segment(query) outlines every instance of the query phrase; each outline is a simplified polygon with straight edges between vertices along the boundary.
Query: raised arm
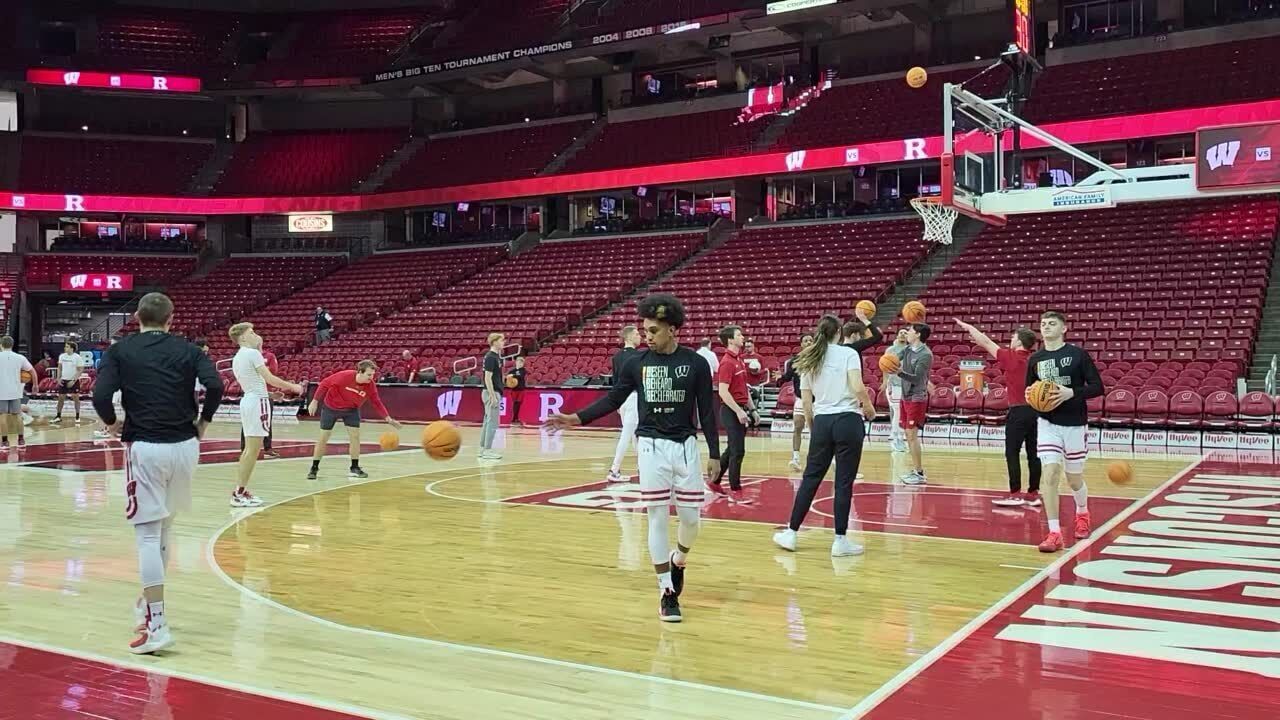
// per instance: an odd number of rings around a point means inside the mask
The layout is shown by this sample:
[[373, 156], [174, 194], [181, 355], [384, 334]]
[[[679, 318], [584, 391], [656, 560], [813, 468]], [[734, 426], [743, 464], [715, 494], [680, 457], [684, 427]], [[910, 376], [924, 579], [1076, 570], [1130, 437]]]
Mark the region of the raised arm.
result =
[[999, 346], [981, 331], [972, 325], [956, 318], [957, 324], [962, 328], [967, 331], [973, 341], [989, 353], [993, 358], [998, 355]]

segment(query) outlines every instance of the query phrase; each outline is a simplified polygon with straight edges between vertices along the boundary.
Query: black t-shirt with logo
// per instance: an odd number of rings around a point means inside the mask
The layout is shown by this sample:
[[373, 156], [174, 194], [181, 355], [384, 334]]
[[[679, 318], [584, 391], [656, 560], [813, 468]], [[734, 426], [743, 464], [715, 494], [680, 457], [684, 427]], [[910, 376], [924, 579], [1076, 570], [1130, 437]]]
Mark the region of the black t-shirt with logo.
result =
[[664, 355], [649, 349], [634, 352], [615, 379], [608, 395], [578, 413], [581, 423], [587, 424], [620, 408], [633, 392], [637, 393], [639, 421], [636, 436], [683, 442], [696, 434], [699, 421], [706, 439], [711, 459], [719, 459], [719, 441], [715, 410], [712, 399], [711, 373], [707, 361], [690, 348], [679, 346], [674, 352]]
[[1072, 389], [1074, 396], [1050, 412], [1038, 414], [1056, 426], [1083, 426], [1087, 424], [1088, 415], [1087, 400], [1102, 395], [1104, 391], [1103, 383], [1095, 364], [1088, 352], [1073, 344], [1066, 344], [1053, 351], [1042, 349], [1032, 354], [1028, 361], [1026, 376], [1026, 388], [1040, 380], [1050, 381]]
[[504, 386], [504, 376], [502, 370], [502, 360], [498, 353], [490, 351], [485, 354], [483, 361], [483, 370], [487, 373], [492, 373], [492, 383], [496, 393], [501, 396]]

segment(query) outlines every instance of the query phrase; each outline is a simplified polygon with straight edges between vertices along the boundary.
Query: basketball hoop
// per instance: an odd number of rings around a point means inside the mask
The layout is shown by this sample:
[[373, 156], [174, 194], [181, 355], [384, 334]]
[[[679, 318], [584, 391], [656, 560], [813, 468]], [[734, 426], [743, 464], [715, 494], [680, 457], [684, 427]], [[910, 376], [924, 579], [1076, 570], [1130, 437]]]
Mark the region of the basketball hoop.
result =
[[918, 197], [910, 200], [911, 207], [921, 216], [925, 228], [923, 238], [926, 242], [936, 242], [946, 245], [951, 245], [953, 237], [952, 233], [953, 227], [958, 215], [957, 210], [943, 203], [939, 197]]

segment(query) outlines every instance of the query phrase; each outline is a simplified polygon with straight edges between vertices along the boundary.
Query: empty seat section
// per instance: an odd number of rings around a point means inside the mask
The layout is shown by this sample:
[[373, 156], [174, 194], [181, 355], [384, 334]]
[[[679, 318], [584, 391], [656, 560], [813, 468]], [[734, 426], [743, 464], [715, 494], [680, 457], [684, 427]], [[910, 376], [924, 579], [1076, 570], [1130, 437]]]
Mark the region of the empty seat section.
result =
[[766, 123], [735, 124], [739, 112], [736, 108], [715, 111], [610, 123], [593, 141], [580, 151], [567, 163], [564, 172], [578, 172], [618, 167], [639, 166], [704, 159], [748, 152], [752, 141], [764, 130]]
[[168, 288], [195, 271], [197, 260], [195, 255], [156, 256], [140, 255], [77, 254], [33, 253], [25, 256], [25, 268], [24, 273], [28, 287], [60, 286], [62, 275], [81, 273], [129, 273], [133, 275], [135, 287], [151, 287]]
[[340, 194], [352, 192], [360, 182], [370, 175], [406, 141], [409, 132], [402, 129], [378, 129], [372, 130], [273, 132], [253, 134], [239, 146], [215, 188], [216, 195], [253, 195]]
[[115, 69], [166, 70], [203, 75], [222, 64], [221, 57], [235, 34], [241, 18], [233, 13], [206, 12], [130, 7], [104, 10], [97, 14], [98, 53], [94, 59], [97, 64]]
[[531, 177], [539, 172], [591, 125], [591, 121], [577, 121], [470, 134], [432, 137], [421, 150], [397, 170], [382, 187], [382, 191], [406, 190], [425, 187], [446, 186]]
[[418, 8], [321, 13], [308, 13], [296, 16], [296, 39], [285, 56], [264, 61], [255, 68], [255, 76], [261, 79], [280, 79], [360, 76], [383, 69], [393, 57], [394, 53], [416, 29], [428, 22], [443, 19], [444, 13]]
[[61, 193], [74, 192], [92, 194], [176, 195], [184, 192], [192, 179], [213, 152], [213, 144], [146, 140], [59, 137], [28, 135], [22, 141], [19, 185], [23, 190]]
[[401, 352], [408, 349], [421, 365], [435, 365], [443, 378], [451, 376], [454, 360], [484, 354], [486, 335], [493, 330], [505, 333], [509, 342], [532, 345], [594, 313], [690, 255], [706, 241], [703, 232], [668, 236], [618, 237], [546, 242], [528, 253], [500, 262], [415, 304], [343, 335], [339, 341], [305, 349], [297, 358], [319, 373], [347, 367], [356, 360], [367, 357], [385, 364], [398, 361]]
[[562, 337], [529, 360], [530, 378], [538, 382], [559, 382], [572, 375], [608, 374], [610, 356], [618, 348], [618, 328], [636, 322], [635, 301], [652, 292], [672, 292], [685, 302], [688, 320], [680, 335], [682, 343], [696, 347], [702, 339], [714, 337], [722, 325], [740, 323], [768, 366], [777, 367], [793, 350], [801, 333], [811, 330], [821, 313], [834, 312], [848, 320], [856, 301], [878, 297], [902, 279], [909, 269], [922, 260], [929, 248], [921, 239], [922, 227], [916, 218], [768, 227], [744, 231], [652, 287], [646, 287], [621, 303], [615, 310]]

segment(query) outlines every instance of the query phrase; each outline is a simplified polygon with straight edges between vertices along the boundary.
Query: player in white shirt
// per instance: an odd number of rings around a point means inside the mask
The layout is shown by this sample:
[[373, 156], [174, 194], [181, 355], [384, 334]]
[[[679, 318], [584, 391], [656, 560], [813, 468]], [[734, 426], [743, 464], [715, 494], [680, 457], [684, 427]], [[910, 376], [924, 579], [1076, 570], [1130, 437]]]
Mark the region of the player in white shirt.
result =
[[863, 382], [860, 356], [856, 350], [839, 344], [841, 328], [840, 319], [833, 315], [823, 315], [814, 330], [814, 342], [798, 354], [794, 361], [795, 369], [800, 375], [804, 411], [810, 430], [810, 448], [801, 486], [796, 493], [788, 527], [774, 535], [774, 543], [788, 551], [795, 551], [798, 532], [833, 459], [836, 463], [833, 516], [835, 537], [831, 551], [833, 558], [861, 554], [863, 548], [846, 537], [851, 511], [854, 482], [861, 457], [867, 422], [874, 418], [875, 411]]
[[35, 377], [35, 369], [26, 358], [13, 351], [14, 342], [12, 337], [6, 335], [0, 338], [0, 432], [5, 438], [3, 449], [9, 448], [7, 439], [10, 434], [22, 438], [22, 423], [21, 408], [23, 403], [24, 385], [21, 374], [26, 371]]
[[718, 370], [719, 360], [715, 353], [711, 348], [711, 339], [703, 339], [700, 348], [695, 352], [707, 360], [711, 373], [712, 378], [715, 378]]
[[301, 386], [276, 377], [267, 367], [265, 359], [261, 352], [262, 338], [255, 333], [252, 324], [247, 322], [234, 325], [228, 331], [231, 340], [240, 346], [232, 362], [233, 374], [243, 393], [240, 403], [240, 412], [245, 445], [238, 464], [238, 485], [233, 491], [230, 503], [232, 507], [250, 507], [262, 505], [262, 500], [251, 493], [247, 489], [265, 437], [269, 434], [272, 412], [268, 386], [274, 387], [299, 395], [303, 392]]
[[76, 425], [80, 423], [80, 401], [79, 382], [84, 370], [85, 363], [83, 358], [77, 351], [77, 343], [68, 340], [64, 345], [64, 353], [58, 358], [58, 399], [53, 422], [61, 422], [61, 416], [64, 402], [67, 395], [71, 395], [74, 403]]

